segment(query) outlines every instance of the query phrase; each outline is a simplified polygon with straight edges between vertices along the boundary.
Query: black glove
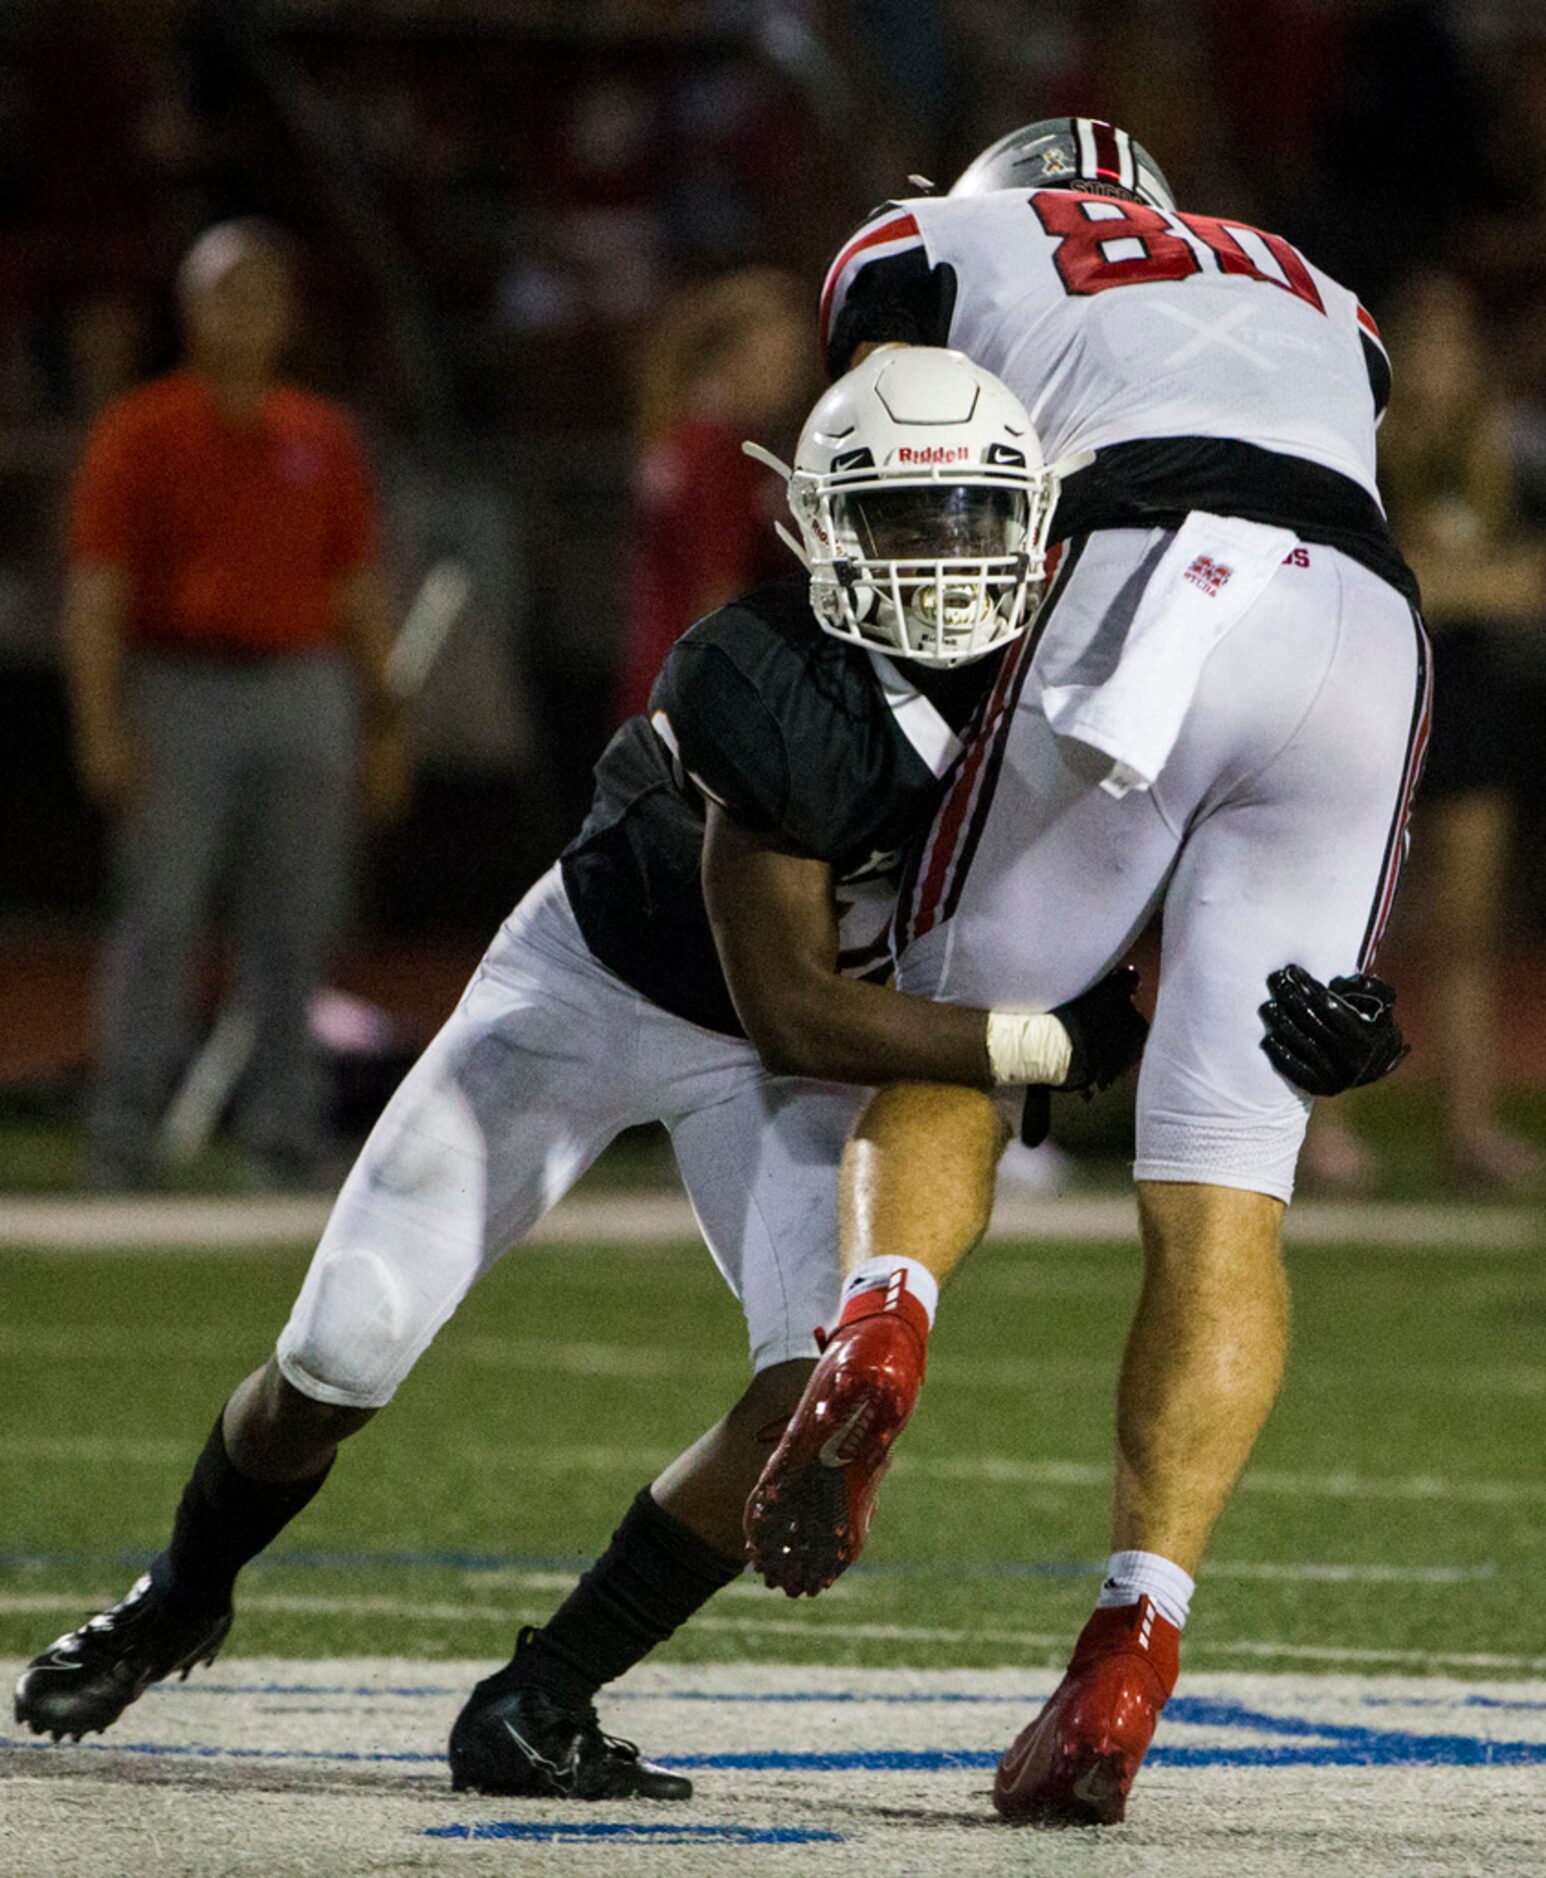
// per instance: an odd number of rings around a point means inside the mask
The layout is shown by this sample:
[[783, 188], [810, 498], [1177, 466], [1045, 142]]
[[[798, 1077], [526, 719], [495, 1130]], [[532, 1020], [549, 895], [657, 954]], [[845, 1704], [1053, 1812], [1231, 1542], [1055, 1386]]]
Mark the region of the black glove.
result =
[[1270, 1000], [1259, 1008], [1266, 1033], [1260, 1045], [1278, 1071], [1308, 1095], [1329, 1097], [1383, 1078], [1402, 1062], [1410, 1050], [1393, 1015], [1395, 991], [1381, 979], [1366, 974], [1338, 977], [1324, 985], [1298, 964], [1290, 964], [1267, 977]]
[[[1141, 980], [1136, 968], [1123, 965], [1110, 972], [1091, 989], [1053, 1011], [1071, 1037], [1071, 1057], [1068, 1073], [1059, 1091], [1082, 1093], [1088, 1099], [1097, 1089], [1104, 1090], [1131, 1069], [1141, 1056], [1149, 1025], [1132, 1001]], [[1050, 1090], [1045, 1085], [1027, 1088], [1021, 1127], [1021, 1140], [1029, 1147], [1039, 1146], [1046, 1137], [1050, 1124]]]

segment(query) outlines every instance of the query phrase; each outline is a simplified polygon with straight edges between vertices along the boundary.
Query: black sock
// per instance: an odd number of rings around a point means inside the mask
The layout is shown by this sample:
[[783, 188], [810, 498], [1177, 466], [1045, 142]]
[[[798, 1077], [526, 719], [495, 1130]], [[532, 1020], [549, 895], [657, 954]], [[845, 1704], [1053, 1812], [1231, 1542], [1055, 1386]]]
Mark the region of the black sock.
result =
[[494, 1679], [500, 1686], [538, 1686], [566, 1707], [590, 1703], [599, 1687], [617, 1678], [651, 1651], [743, 1571], [746, 1560], [722, 1555], [661, 1507], [646, 1488], [639, 1493], [602, 1556], [587, 1571], [554, 1616], [540, 1629], [524, 1631], [512, 1663]]
[[223, 1438], [222, 1417], [218, 1417], [181, 1498], [169, 1547], [154, 1561], [150, 1571], [157, 1591], [195, 1610], [221, 1611], [230, 1604], [235, 1577], [242, 1566], [268, 1546], [289, 1521], [305, 1507], [320, 1488], [329, 1468], [305, 1480], [277, 1483], [262, 1482], [241, 1474], [230, 1460]]

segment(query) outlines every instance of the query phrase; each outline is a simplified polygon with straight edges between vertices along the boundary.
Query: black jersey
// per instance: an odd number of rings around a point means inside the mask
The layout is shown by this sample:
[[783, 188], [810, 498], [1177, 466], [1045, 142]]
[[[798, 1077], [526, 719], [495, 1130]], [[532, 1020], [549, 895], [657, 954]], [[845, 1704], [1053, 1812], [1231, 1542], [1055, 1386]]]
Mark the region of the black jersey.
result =
[[660, 1007], [715, 1031], [742, 1036], [712, 937], [700, 882], [706, 799], [713, 798], [739, 823], [798, 854], [831, 864], [839, 887], [841, 969], [856, 976], [882, 975], [889, 967], [889, 925], [903, 849], [926, 832], [963, 732], [996, 673], [1001, 653], [946, 673], [898, 663], [825, 634], [810, 609], [805, 578], [768, 585], [704, 618], [674, 645], [650, 694], [649, 716], [632, 718], [616, 733], [596, 768], [596, 794], [583, 828], [561, 857], [564, 883], [586, 943], [601, 962]]

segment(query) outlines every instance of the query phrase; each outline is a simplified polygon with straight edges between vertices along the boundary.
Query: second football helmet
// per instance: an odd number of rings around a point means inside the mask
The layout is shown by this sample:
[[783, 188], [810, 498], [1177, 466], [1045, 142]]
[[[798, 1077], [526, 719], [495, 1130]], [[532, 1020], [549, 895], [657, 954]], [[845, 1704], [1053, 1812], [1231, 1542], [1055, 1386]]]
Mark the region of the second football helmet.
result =
[[[799, 543], [784, 533], [810, 570], [812, 607], [826, 632], [863, 646], [939, 668], [965, 663], [1020, 635], [1029, 623], [1041, 583], [1057, 485], [1028, 414], [1005, 384], [958, 352], [931, 347], [894, 347], [877, 350], [827, 390], [805, 425], [788, 478], [788, 504], [801, 533]], [[749, 452], [773, 463], [766, 453], [749, 444]]]
[[1056, 117], [1012, 131], [980, 153], [950, 188], [950, 196], [974, 195], [1009, 189], [1057, 188], [1122, 191], [1162, 211], [1174, 208], [1176, 200], [1162, 171], [1142, 145], [1126, 132], [1102, 120]]

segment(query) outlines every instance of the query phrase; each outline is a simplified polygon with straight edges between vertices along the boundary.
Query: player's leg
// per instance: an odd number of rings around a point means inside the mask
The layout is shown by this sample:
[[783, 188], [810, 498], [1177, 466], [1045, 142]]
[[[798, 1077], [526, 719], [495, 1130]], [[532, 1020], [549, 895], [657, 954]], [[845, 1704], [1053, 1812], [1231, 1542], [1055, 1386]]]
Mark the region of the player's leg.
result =
[[996, 1167], [1008, 1134], [999, 1106], [984, 1094], [955, 1086], [907, 1085], [884, 1091], [872, 1101], [844, 1151], [841, 1173], [843, 1290], [838, 1311], [800, 1404], [744, 1504], [744, 1527], [755, 1567], [769, 1585], [791, 1596], [815, 1595], [853, 1562], [865, 1545], [880, 1483], [895, 1442], [910, 1418], [924, 1375], [926, 1347], [942, 1282], [985, 1232], [991, 1210]]
[[1145, 1274], [1119, 1380], [1113, 1552], [1150, 1554], [1194, 1576], [1214, 1524], [1279, 1393], [1287, 1349], [1290, 1299], [1281, 1254], [1282, 1200], [1274, 1195], [1202, 1183], [1146, 1181], [1138, 1189]]
[[[901, 913], [903, 990], [965, 1003], [1049, 1009], [1084, 990], [1120, 958], [1143, 925], [1175, 855], [1178, 827], [1143, 793], [1117, 800], [1098, 787], [1110, 761], [1054, 736], [1038, 703], [1042, 662], [1061, 672], [1093, 656], [1111, 622], [1130, 617], [1156, 537], [1135, 531], [1093, 539], [1049, 600], [1035, 673], [1022, 651], [1023, 698], [1011, 681], [1001, 717], [992, 720], [946, 797]], [[842, 1316], [787, 1433], [747, 1507], [748, 1533], [757, 1570], [792, 1595], [817, 1592], [857, 1556], [875, 1487], [918, 1392], [938, 1288], [981, 1237], [991, 1210], [994, 1174], [1006, 1135], [998, 1104], [980, 1091], [916, 1085], [883, 1090], [872, 1102], [845, 1157], [842, 1178], [843, 1258], [848, 1284]], [[836, 1502], [835, 1482], [819, 1494], [821, 1455], [846, 1454], [850, 1515], [839, 1533], [822, 1514], [822, 1501]], [[849, 1424], [864, 1435], [845, 1447], [831, 1438]]]
[[[747, 1316], [753, 1378], [732, 1409], [638, 1494], [603, 1552], [548, 1622], [523, 1632], [511, 1662], [478, 1685], [453, 1730], [451, 1756], [455, 1784], [488, 1792], [532, 1792], [529, 1767], [511, 1748], [506, 1722], [523, 1735], [591, 1717], [597, 1693], [668, 1638], [745, 1569], [741, 1516], [747, 1494], [797, 1400], [815, 1355], [814, 1330], [831, 1317], [837, 1290], [836, 1165], [862, 1095], [859, 1091], [766, 1077], [748, 1045], [710, 1036], [661, 1015], [648, 1036], [663, 1092], [693, 1106], [668, 1115], [674, 1148], [705, 1239]], [[681, 1778], [600, 1760], [581, 1747], [573, 1793], [584, 1798], [615, 1797], [619, 1777], [647, 1797], [683, 1798], [691, 1789]]]
[[17, 1716], [37, 1729], [74, 1732], [105, 1727], [153, 1681], [216, 1649], [229, 1624], [232, 1587], [240, 1568], [274, 1539], [320, 1488], [337, 1446], [386, 1402], [473, 1283], [560, 1196], [618, 1129], [649, 1115], [637, 1033], [643, 1002], [585, 954], [566, 903], [551, 878], [534, 889], [496, 940], [452, 1017], [395, 1093], [345, 1183], [273, 1359], [240, 1385], [218, 1418], [182, 1496], [169, 1545], [123, 1603], [37, 1659], [17, 1687]]
[[[1256, 1015], [1266, 974], [1290, 958], [1325, 976], [1369, 960], [1392, 895], [1425, 714], [1426, 672], [1419, 632], [1397, 595], [1357, 569], [1341, 575], [1355, 596], [1346, 609], [1336, 588], [1288, 619], [1268, 614], [1221, 656], [1198, 702], [1215, 704], [1218, 727], [1234, 722], [1239, 762], [1214, 764], [1217, 784], [1193, 824], [1166, 895], [1164, 949], [1155, 1019], [1139, 1083], [1137, 1160], [1146, 1272], [1119, 1382], [1114, 1545], [1097, 1609], [1082, 1635], [1064, 1684], [1003, 1760], [995, 1800], [1006, 1817], [1059, 1824], [1116, 1820], [1178, 1670], [1180, 1636], [1209, 1534], [1275, 1400], [1283, 1370], [1289, 1311], [1278, 1233], [1309, 1106], [1260, 1052]], [[1286, 740], [1227, 704], [1228, 687], [1245, 685], [1252, 662], [1263, 691], [1283, 692], [1323, 674]], [[1202, 737], [1178, 776], [1209, 753]]]

